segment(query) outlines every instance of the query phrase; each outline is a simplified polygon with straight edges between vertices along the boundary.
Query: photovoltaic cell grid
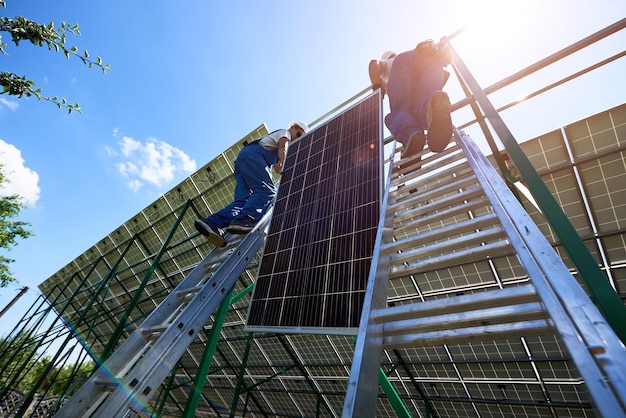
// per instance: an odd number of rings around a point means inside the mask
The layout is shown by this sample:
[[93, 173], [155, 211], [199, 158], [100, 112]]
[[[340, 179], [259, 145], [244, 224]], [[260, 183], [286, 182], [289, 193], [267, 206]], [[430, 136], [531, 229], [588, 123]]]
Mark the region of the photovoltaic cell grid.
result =
[[345, 330], [358, 327], [380, 212], [382, 160], [382, 126], [379, 94], [374, 94], [299, 140], [290, 143], [267, 240], [248, 316], [247, 325], [249, 329], [296, 330], [304, 332], [319, 328]]
[[[531, 161], [598, 263], [602, 265], [608, 279], [622, 297], [626, 292], [626, 240], [624, 232], [626, 225], [626, 185], [623, 181], [626, 165], [626, 105], [622, 105], [520, 144]], [[556, 235], [543, 216], [526, 200], [523, 205], [549, 241], [553, 243], [567, 266], [571, 268], [573, 264], [568, 255], [560, 246]]]

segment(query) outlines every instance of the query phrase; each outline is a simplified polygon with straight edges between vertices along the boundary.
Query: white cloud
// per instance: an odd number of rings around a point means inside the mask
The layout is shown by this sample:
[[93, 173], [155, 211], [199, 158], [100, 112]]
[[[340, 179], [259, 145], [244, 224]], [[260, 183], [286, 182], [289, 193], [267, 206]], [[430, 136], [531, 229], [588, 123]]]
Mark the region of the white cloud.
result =
[[[105, 149], [111, 158], [121, 160], [114, 165], [121, 175], [128, 179], [128, 185], [134, 192], [147, 183], [160, 187], [170, 184], [180, 172], [190, 174], [196, 170], [196, 162], [179, 149], [165, 142], [151, 137], [145, 143], [129, 137], [123, 136], [117, 143], [118, 149], [114, 150], [110, 148]], [[117, 128], [114, 132], [114, 137], [119, 138]]]
[[0, 104], [4, 105], [13, 111], [19, 106], [18, 102], [14, 100], [9, 100], [4, 97], [0, 97]]
[[130, 180], [128, 184], [131, 189], [135, 192], [144, 184], [141, 181], [137, 180]]
[[20, 195], [27, 206], [34, 206], [40, 197], [41, 190], [38, 185], [39, 177], [38, 173], [32, 170], [24, 165], [24, 160], [21, 155], [21, 151], [13, 145], [7, 143], [0, 139], [0, 161], [3, 173], [8, 180], [0, 190], [0, 195], [6, 196], [16, 194]]

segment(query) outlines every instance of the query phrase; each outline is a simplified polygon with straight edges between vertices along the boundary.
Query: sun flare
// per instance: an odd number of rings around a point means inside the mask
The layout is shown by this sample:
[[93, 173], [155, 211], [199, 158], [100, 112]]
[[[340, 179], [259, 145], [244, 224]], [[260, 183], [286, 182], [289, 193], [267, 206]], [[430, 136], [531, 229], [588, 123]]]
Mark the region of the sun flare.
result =
[[462, 1], [457, 3], [458, 7], [455, 12], [458, 21], [462, 22], [463, 30], [458, 32], [459, 36], [453, 43], [460, 48], [478, 53], [483, 51], [492, 53], [512, 41], [520, 38], [530, 25], [530, 17], [533, 12], [533, 0], [527, 1], [477, 0], [479, 1]]

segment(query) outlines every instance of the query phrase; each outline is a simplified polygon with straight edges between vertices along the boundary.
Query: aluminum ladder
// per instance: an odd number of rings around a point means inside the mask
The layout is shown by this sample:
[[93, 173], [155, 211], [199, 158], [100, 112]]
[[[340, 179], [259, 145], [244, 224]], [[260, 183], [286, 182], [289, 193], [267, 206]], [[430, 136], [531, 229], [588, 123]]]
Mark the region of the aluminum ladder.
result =
[[144, 408], [164, 380], [217, 308], [265, 242], [272, 211], [271, 207], [253, 230], [244, 236], [237, 236], [223, 248], [216, 247], [198, 264], [101, 366], [79, 390], [59, 411], [55, 416], [60, 418], [91, 417], [111, 418], [144, 415]]
[[[375, 417], [378, 392], [378, 374], [383, 349], [404, 348], [534, 335], [558, 333], [579, 371], [598, 410], [605, 417], [626, 416], [626, 350], [611, 328], [496, 171], [465, 132], [454, 129], [454, 142], [440, 154], [423, 153], [421, 162], [415, 156], [394, 162], [395, 148], [390, 161], [378, 232], [343, 410], [343, 417]], [[388, 281], [414, 274], [457, 266], [504, 255], [516, 255], [529, 278], [528, 283], [480, 292], [389, 307], [387, 303]]]

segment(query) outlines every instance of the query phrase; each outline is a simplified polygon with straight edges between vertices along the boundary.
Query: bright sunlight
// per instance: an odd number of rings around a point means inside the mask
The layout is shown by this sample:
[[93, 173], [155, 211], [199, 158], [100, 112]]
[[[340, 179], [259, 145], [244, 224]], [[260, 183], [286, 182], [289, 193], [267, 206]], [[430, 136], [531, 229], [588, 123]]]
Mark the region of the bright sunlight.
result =
[[531, 16], [537, 9], [538, 0], [521, 1], [477, 0], [475, 1], [459, 1], [454, 12], [457, 21], [461, 23], [462, 30], [457, 32], [459, 36], [452, 41], [459, 50], [470, 51], [474, 54], [489, 55], [484, 58], [493, 58], [494, 51], [504, 47], [507, 43], [519, 41], [526, 31], [531, 29]]

